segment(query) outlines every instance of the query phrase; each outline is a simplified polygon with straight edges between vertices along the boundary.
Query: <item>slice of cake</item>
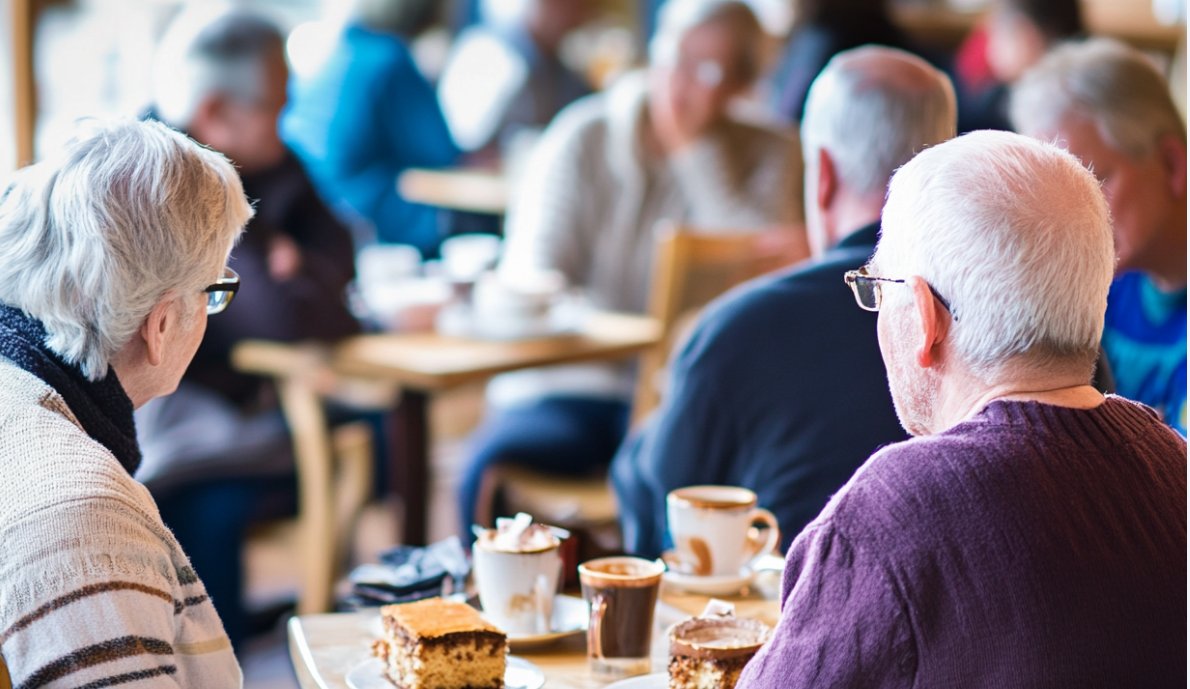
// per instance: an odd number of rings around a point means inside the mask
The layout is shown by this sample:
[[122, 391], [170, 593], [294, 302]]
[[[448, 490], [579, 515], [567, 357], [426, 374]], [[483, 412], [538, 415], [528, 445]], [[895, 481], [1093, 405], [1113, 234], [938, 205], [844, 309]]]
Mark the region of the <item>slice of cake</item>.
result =
[[503, 689], [507, 649], [506, 635], [481, 617], [475, 609], [463, 603], [448, 602], [439, 597], [416, 602], [386, 606], [381, 609], [384, 638], [373, 643], [373, 653], [384, 661], [389, 679], [403, 689]]
[[754, 620], [729, 617], [714, 618], [694, 618], [678, 624], [670, 629], [669, 689], [733, 689], [744, 667], [767, 640], [772, 630], [764, 623]]

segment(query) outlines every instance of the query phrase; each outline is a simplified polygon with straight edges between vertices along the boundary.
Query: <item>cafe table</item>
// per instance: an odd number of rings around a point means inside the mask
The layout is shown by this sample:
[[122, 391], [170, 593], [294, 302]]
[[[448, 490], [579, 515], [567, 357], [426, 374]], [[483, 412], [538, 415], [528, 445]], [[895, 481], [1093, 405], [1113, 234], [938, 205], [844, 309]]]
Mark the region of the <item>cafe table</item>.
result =
[[568, 363], [624, 360], [660, 343], [663, 330], [660, 322], [651, 317], [592, 310], [570, 334], [531, 340], [499, 341], [447, 337], [433, 332], [360, 335], [343, 341], [332, 352], [332, 364], [338, 373], [352, 377], [382, 379], [397, 383], [401, 387], [400, 399], [392, 418], [395, 426], [390, 445], [391, 487], [401, 494], [404, 503], [403, 544], [424, 545], [426, 541], [429, 449], [429, 397], [436, 392], [486, 380], [502, 372]]
[[508, 203], [509, 191], [507, 180], [501, 172], [486, 169], [470, 168], [429, 169], [412, 168], [405, 171], [397, 178], [397, 189], [401, 196], [408, 201], [447, 209], [499, 215], [504, 215]]
[[[370, 658], [370, 647], [376, 636], [378, 610], [362, 612], [301, 615], [291, 618], [288, 627], [289, 649], [299, 684], [304, 689], [349, 689], [345, 677], [355, 667]], [[554, 645], [513, 653], [539, 667], [545, 676], [544, 689], [598, 689], [610, 683], [592, 676], [587, 667], [585, 636], [580, 634], [560, 641]], [[674, 591], [664, 584], [655, 614], [652, 664], [654, 672], [664, 672], [667, 666], [668, 646], [663, 630], [670, 625], [702, 612], [711, 597]], [[743, 595], [720, 598], [733, 603], [737, 617], [757, 619], [775, 627], [779, 613], [779, 602], [773, 596], [779, 583], [779, 572], [767, 572], [757, 576], [770, 576], [769, 586], [751, 588]]]

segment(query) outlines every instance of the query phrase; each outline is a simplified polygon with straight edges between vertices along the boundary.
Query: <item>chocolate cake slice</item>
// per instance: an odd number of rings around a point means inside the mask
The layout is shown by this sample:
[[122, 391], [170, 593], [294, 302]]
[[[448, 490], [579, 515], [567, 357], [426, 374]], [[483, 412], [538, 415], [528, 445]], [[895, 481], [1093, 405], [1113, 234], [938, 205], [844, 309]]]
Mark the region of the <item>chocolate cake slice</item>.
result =
[[678, 624], [670, 629], [669, 689], [733, 689], [744, 667], [768, 639], [772, 629], [760, 621], [730, 617], [694, 618]]
[[373, 644], [372, 653], [384, 661], [389, 679], [403, 689], [503, 689], [508, 639], [505, 634], [482, 618], [475, 609], [463, 603], [448, 602], [439, 597], [416, 602], [386, 606], [381, 609], [384, 637]]

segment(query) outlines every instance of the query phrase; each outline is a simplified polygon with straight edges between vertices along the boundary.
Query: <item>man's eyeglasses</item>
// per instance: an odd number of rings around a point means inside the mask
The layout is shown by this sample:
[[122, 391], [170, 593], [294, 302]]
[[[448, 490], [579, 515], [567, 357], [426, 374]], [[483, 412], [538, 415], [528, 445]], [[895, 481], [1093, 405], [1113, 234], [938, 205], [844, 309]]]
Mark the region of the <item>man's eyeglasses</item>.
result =
[[214, 284], [207, 287], [204, 291], [208, 294], [207, 303], [207, 315], [213, 315], [223, 312], [231, 302], [240, 285], [240, 276], [230, 268], [225, 268], [224, 275]]
[[[865, 310], [876, 312], [880, 310], [882, 300], [881, 283], [888, 283], [905, 284], [905, 279], [894, 279], [872, 276], [867, 273], [867, 267], [846, 272], [844, 276], [845, 281], [851, 288], [858, 305]], [[948, 301], [939, 294], [931, 285], [930, 290], [934, 296], [952, 316], [957, 321]]]

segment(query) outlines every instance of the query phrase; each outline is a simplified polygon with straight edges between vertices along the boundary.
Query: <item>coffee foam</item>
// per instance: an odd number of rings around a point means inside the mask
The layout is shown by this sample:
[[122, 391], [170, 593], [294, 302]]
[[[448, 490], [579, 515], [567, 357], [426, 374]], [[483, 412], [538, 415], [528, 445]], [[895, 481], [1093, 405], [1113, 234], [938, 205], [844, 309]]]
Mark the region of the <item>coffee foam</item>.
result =
[[514, 519], [501, 518], [497, 520], [497, 528], [483, 531], [478, 537], [476, 545], [488, 551], [517, 553], [522, 552], [537, 552], [560, 546], [560, 541], [551, 528], [545, 525], [532, 522], [532, 517], [525, 513], [518, 513]]

